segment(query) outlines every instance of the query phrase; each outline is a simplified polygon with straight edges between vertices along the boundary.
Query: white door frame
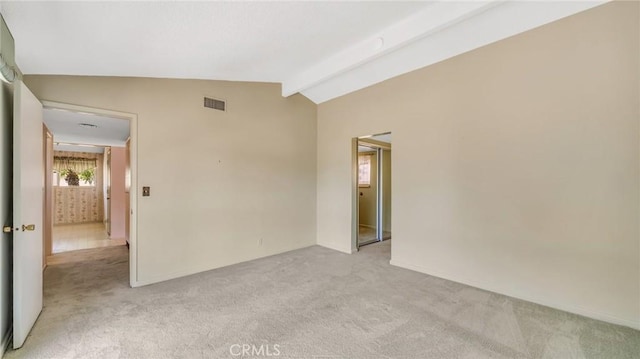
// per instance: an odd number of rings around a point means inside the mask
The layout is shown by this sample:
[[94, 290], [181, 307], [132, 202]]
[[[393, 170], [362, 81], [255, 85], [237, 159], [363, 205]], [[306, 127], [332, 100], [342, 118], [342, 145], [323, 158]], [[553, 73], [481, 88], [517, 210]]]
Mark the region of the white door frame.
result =
[[130, 235], [129, 240], [129, 246], [130, 286], [135, 287], [139, 286], [138, 280], [137, 261], [138, 256], [137, 247], [137, 145], [138, 141], [137, 126], [137, 114], [116, 111], [84, 106], [51, 101], [41, 101], [44, 109], [54, 109], [93, 114], [101, 116], [118, 118], [128, 120], [130, 127], [130, 157], [131, 183], [129, 195], [130, 197], [130, 226], [129, 231]]
[[351, 186], [352, 190], [351, 196], [352, 208], [351, 249], [351, 253], [359, 252], [358, 236], [359, 238], [359, 175], [358, 152], [358, 137], [352, 139], [352, 149], [351, 153], [352, 171], [352, 182]]

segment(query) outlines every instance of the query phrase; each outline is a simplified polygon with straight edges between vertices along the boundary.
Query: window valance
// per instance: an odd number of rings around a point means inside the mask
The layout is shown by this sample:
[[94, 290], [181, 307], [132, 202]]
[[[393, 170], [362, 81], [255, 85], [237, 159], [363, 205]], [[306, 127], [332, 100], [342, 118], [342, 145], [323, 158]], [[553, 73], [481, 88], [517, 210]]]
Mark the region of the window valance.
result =
[[54, 171], [61, 171], [70, 169], [77, 173], [87, 170], [91, 170], [97, 168], [97, 159], [74, 157], [54, 156], [53, 167]]

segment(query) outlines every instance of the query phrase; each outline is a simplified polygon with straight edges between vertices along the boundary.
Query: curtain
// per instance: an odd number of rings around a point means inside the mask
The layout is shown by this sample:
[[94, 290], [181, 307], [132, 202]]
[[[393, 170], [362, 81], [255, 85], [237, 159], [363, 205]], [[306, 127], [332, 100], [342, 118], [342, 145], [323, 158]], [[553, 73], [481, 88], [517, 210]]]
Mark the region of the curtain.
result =
[[78, 173], [88, 169], [93, 169], [97, 168], [97, 159], [73, 157], [54, 156], [53, 170], [59, 172], [65, 170], [70, 169]]

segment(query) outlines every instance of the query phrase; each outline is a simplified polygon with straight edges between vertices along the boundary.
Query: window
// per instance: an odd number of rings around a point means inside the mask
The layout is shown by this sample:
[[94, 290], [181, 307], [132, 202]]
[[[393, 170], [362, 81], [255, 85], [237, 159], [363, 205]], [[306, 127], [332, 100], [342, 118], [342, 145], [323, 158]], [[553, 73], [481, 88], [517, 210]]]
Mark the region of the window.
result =
[[370, 187], [371, 183], [371, 155], [358, 155], [358, 183], [359, 187]]
[[94, 187], [96, 180], [97, 159], [86, 158], [66, 157], [54, 156], [54, 166], [52, 181], [54, 186], [59, 186], [64, 187], [71, 186]]
[[53, 186], [66, 187], [70, 186], [91, 187], [95, 187], [95, 169], [87, 169], [78, 174], [76, 172], [77, 180], [78, 185], [74, 185], [74, 175], [70, 174], [69, 170], [64, 170], [60, 171], [56, 170], [53, 171], [53, 175], [52, 182]]

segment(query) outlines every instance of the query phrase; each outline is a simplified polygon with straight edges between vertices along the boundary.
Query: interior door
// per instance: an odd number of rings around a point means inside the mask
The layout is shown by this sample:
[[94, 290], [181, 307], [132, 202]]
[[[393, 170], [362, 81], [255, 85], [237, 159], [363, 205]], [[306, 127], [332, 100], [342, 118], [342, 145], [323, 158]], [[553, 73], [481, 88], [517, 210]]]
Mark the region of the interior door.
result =
[[111, 148], [105, 148], [105, 172], [104, 177], [106, 192], [106, 210], [104, 215], [107, 234], [110, 236], [111, 234]]
[[358, 192], [359, 196], [358, 207], [358, 218], [359, 222], [357, 245], [361, 246], [373, 243], [379, 240], [378, 233], [378, 208], [379, 204], [378, 197], [378, 149], [367, 146], [366, 143], [359, 141], [358, 146], [359, 150], [358, 159], [359, 174], [358, 175]]
[[14, 87], [13, 178], [13, 340], [13, 348], [21, 347], [39, 315], [43, 306], [43, 207], [44, 177], [42, 122], [42, 104], [21, 81], [16, 80]]

